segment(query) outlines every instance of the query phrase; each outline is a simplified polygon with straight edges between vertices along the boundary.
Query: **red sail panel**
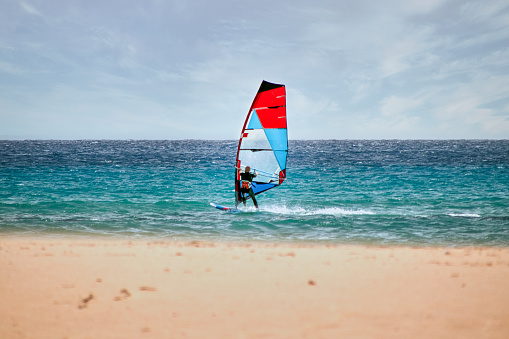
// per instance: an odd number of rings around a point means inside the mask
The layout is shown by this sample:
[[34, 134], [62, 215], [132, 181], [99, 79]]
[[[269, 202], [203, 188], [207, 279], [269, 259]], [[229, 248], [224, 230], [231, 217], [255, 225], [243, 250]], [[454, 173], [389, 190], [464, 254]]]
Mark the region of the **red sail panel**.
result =
[[280, 107], [270, 108], [261, 108], [255, 109], [261, 124], [265, 128], [271, 129], [274, 128], [287, 128], [286, 109], [285, 105]]
[[281, 106], [285, 105], [285, 87], [284, 86], [276, 88], [270, 90], [259, 92], [254, 101], [252, 108], [269, 107]]

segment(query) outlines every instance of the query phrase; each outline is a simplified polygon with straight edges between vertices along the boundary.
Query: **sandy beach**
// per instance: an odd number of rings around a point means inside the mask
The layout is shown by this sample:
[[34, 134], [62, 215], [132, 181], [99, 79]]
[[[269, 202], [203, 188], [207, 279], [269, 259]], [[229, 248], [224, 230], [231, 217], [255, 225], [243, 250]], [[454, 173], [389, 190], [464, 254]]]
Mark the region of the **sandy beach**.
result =
[[206, 242], [138, 241], [79, 238], [34, 239], [0, 237], [0, 338], [509, 338], [509, 248], [421, 248], [302, 244], [236, 243]]

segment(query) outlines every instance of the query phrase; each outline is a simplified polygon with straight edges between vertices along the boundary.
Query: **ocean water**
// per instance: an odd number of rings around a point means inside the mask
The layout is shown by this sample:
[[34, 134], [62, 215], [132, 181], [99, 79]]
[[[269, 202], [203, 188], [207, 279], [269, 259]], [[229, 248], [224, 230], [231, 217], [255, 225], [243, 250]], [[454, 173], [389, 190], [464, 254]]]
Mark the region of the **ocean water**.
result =
[[341, 140], [319, 141], [290, 141], [286, 181], [283, 185], [258, 196], [261, 211], [255, 211], [251, 203], [239, 213], [225, 213], [209, 206], [209, 202], [230, 206], [234, 204], [234, 167], [237, 141], [213, 141], [193, 140], [171, 141], [0, 141], [0, 234], [27, 236], [104, 236], [108, 237], [207, 240], [305, 241], [335, 243], [425, 246], [509, 246], [509, 140], [401, 141]]

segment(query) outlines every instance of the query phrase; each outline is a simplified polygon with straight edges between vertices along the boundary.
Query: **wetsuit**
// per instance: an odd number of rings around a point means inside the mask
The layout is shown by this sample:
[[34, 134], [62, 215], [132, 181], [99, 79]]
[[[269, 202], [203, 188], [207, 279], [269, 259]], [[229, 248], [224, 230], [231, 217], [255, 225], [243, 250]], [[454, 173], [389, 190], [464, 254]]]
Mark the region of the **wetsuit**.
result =
[[257, 199], [256, 201], [255, 195], [252, 189], [252, 179], [258, 175], [254, 174], [242, 172], [240, 175], [241, 183], [240, 181], [241, 186], [240, 191], [241, 199], [245, 207], [246, 205], [246, 200], [245, 195], [247, 192], [251, 198], [256, 208], [258, 208]]

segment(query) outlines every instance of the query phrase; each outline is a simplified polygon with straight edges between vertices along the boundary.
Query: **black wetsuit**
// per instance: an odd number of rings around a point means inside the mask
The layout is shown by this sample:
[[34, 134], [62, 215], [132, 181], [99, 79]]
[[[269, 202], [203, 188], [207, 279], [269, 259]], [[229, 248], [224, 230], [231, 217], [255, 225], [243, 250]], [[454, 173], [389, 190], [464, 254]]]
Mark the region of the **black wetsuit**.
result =
[[240, 175], [241, 182], [240, 195], [242, 201], [245, 207], [246, 205], [246, 200], [245, 196], [246, 192], [251, 198], [256, 208], [258, 208], [257, 200], [256, 199], [250, 183], [249, 188], [250, 189], [242, 188], [242, 180], [252, 182], [253, 178], [257, 176], [254, 174], [242, 172]]

